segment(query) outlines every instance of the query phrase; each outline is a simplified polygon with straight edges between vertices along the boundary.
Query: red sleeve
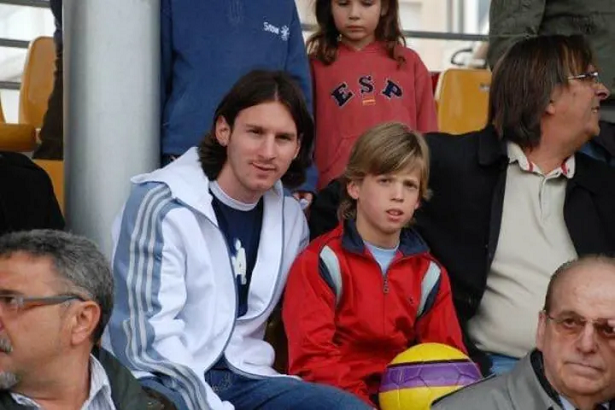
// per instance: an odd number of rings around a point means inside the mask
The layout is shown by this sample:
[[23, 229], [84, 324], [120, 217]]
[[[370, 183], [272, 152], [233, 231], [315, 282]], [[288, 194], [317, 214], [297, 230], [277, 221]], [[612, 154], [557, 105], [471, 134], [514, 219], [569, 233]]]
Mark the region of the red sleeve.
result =
[[417, 57], [414, 70], [415, 80], [415, 95], [417, 111], [417, 130], [423, 133], [438, 131], [438, 127], [436, 109], [431, 78], [429, 72], [423, 62]]
[[456, 348], [467, 354], [467, 350], [464, 344], [461, 330], [454, 306], [452, 296], [448, 274], [441, 266], [440, 283], [436, 299], [432, 307], [418, 321], [418, 335], [421, 343], [433, 342], [446, 344]]
[[342, 362], [340, 350], [333, 341], [336, 330], [335, 323], [336, 302], [333, 291], [321, 276], [319, 270], [319, 255], [310, 247], [296, 259], [291, 269], [286, 287], [282, 315], [289, 346], [289, 369], [291, 374], [295, 374], [308, 381], [332, 385], [354, 394], [373, 406], [369, 398], [367, 387], [364, 382], [353, 377], [349, 365]]

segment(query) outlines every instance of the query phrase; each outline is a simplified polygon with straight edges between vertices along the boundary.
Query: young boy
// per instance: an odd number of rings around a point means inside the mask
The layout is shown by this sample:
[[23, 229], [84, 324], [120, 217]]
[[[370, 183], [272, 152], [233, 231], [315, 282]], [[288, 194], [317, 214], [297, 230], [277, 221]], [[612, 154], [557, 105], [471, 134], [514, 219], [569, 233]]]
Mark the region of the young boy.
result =
[[429, 155], [424, 139], [400, 123], [386, 123], [375, 127], [363, 134], [354, 146], [342, 180], [343, 191], [339, 211], [342, 223], [334, 230], [314, 240], [299, 256], [291, 269], [285, 293], [283, 317], [289, 343], [289, 360], [290, 372], [310, 381], [329, 384], [353, 393], [372, 405], [377, 404], [377, 395], [381, 377], [388, 363], [398, 354], [415, 344], [427, 342], [444, 343], [465, 351], [446, 272], [430, 254], [426, 245], [417, 233], [408, 226], [421, 201], [428, 198]]

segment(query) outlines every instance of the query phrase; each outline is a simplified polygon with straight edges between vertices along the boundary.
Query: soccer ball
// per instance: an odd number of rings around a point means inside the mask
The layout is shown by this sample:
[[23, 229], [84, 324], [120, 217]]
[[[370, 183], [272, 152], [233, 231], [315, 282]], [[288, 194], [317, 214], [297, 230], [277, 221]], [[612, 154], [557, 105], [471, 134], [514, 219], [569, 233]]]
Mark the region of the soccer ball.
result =
[[382, 410], [429, 410], [432, 402], [436, 399], [465, 386], [481, 379], [481, 374], [477, 366], [463, 353], [457, 349], [447, 345], [436, 343], [425, 343], [414, 346], [395, 357], [383, 374], [379, 394], [380, 406]]

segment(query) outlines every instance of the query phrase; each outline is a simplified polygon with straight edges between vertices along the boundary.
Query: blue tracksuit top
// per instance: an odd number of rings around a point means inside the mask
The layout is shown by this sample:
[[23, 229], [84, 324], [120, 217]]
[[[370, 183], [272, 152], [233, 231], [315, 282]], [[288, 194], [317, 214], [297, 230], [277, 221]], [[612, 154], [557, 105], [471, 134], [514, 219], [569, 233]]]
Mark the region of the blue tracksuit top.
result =
[[211, 127], [214, 111], [222, 98], [242, 75], [255, 68], [286, 70], [297, 80], [305, 95], [308, 106], [312, 110], [312, 90], [307, 57], [299, 18], [294, 0], [161, 0], [162, 114], [162, 153], [177, 155], [198, 144]]

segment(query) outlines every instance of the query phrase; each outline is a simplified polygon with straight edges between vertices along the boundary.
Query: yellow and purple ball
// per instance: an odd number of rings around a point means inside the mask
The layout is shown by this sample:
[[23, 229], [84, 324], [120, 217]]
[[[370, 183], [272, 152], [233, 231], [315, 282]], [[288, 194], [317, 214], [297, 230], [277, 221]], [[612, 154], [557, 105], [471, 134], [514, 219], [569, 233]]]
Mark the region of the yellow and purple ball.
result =
[[457, 349], [447, 345], [436, 343], [425, 343], [414, 346], [395, 357], [383, 374], [379, 395], [380, 409], [385, 410], [429, 410], [432, 402], [440, 397], [481, 379], [481, 374], [477, 366], [463, 353]]

